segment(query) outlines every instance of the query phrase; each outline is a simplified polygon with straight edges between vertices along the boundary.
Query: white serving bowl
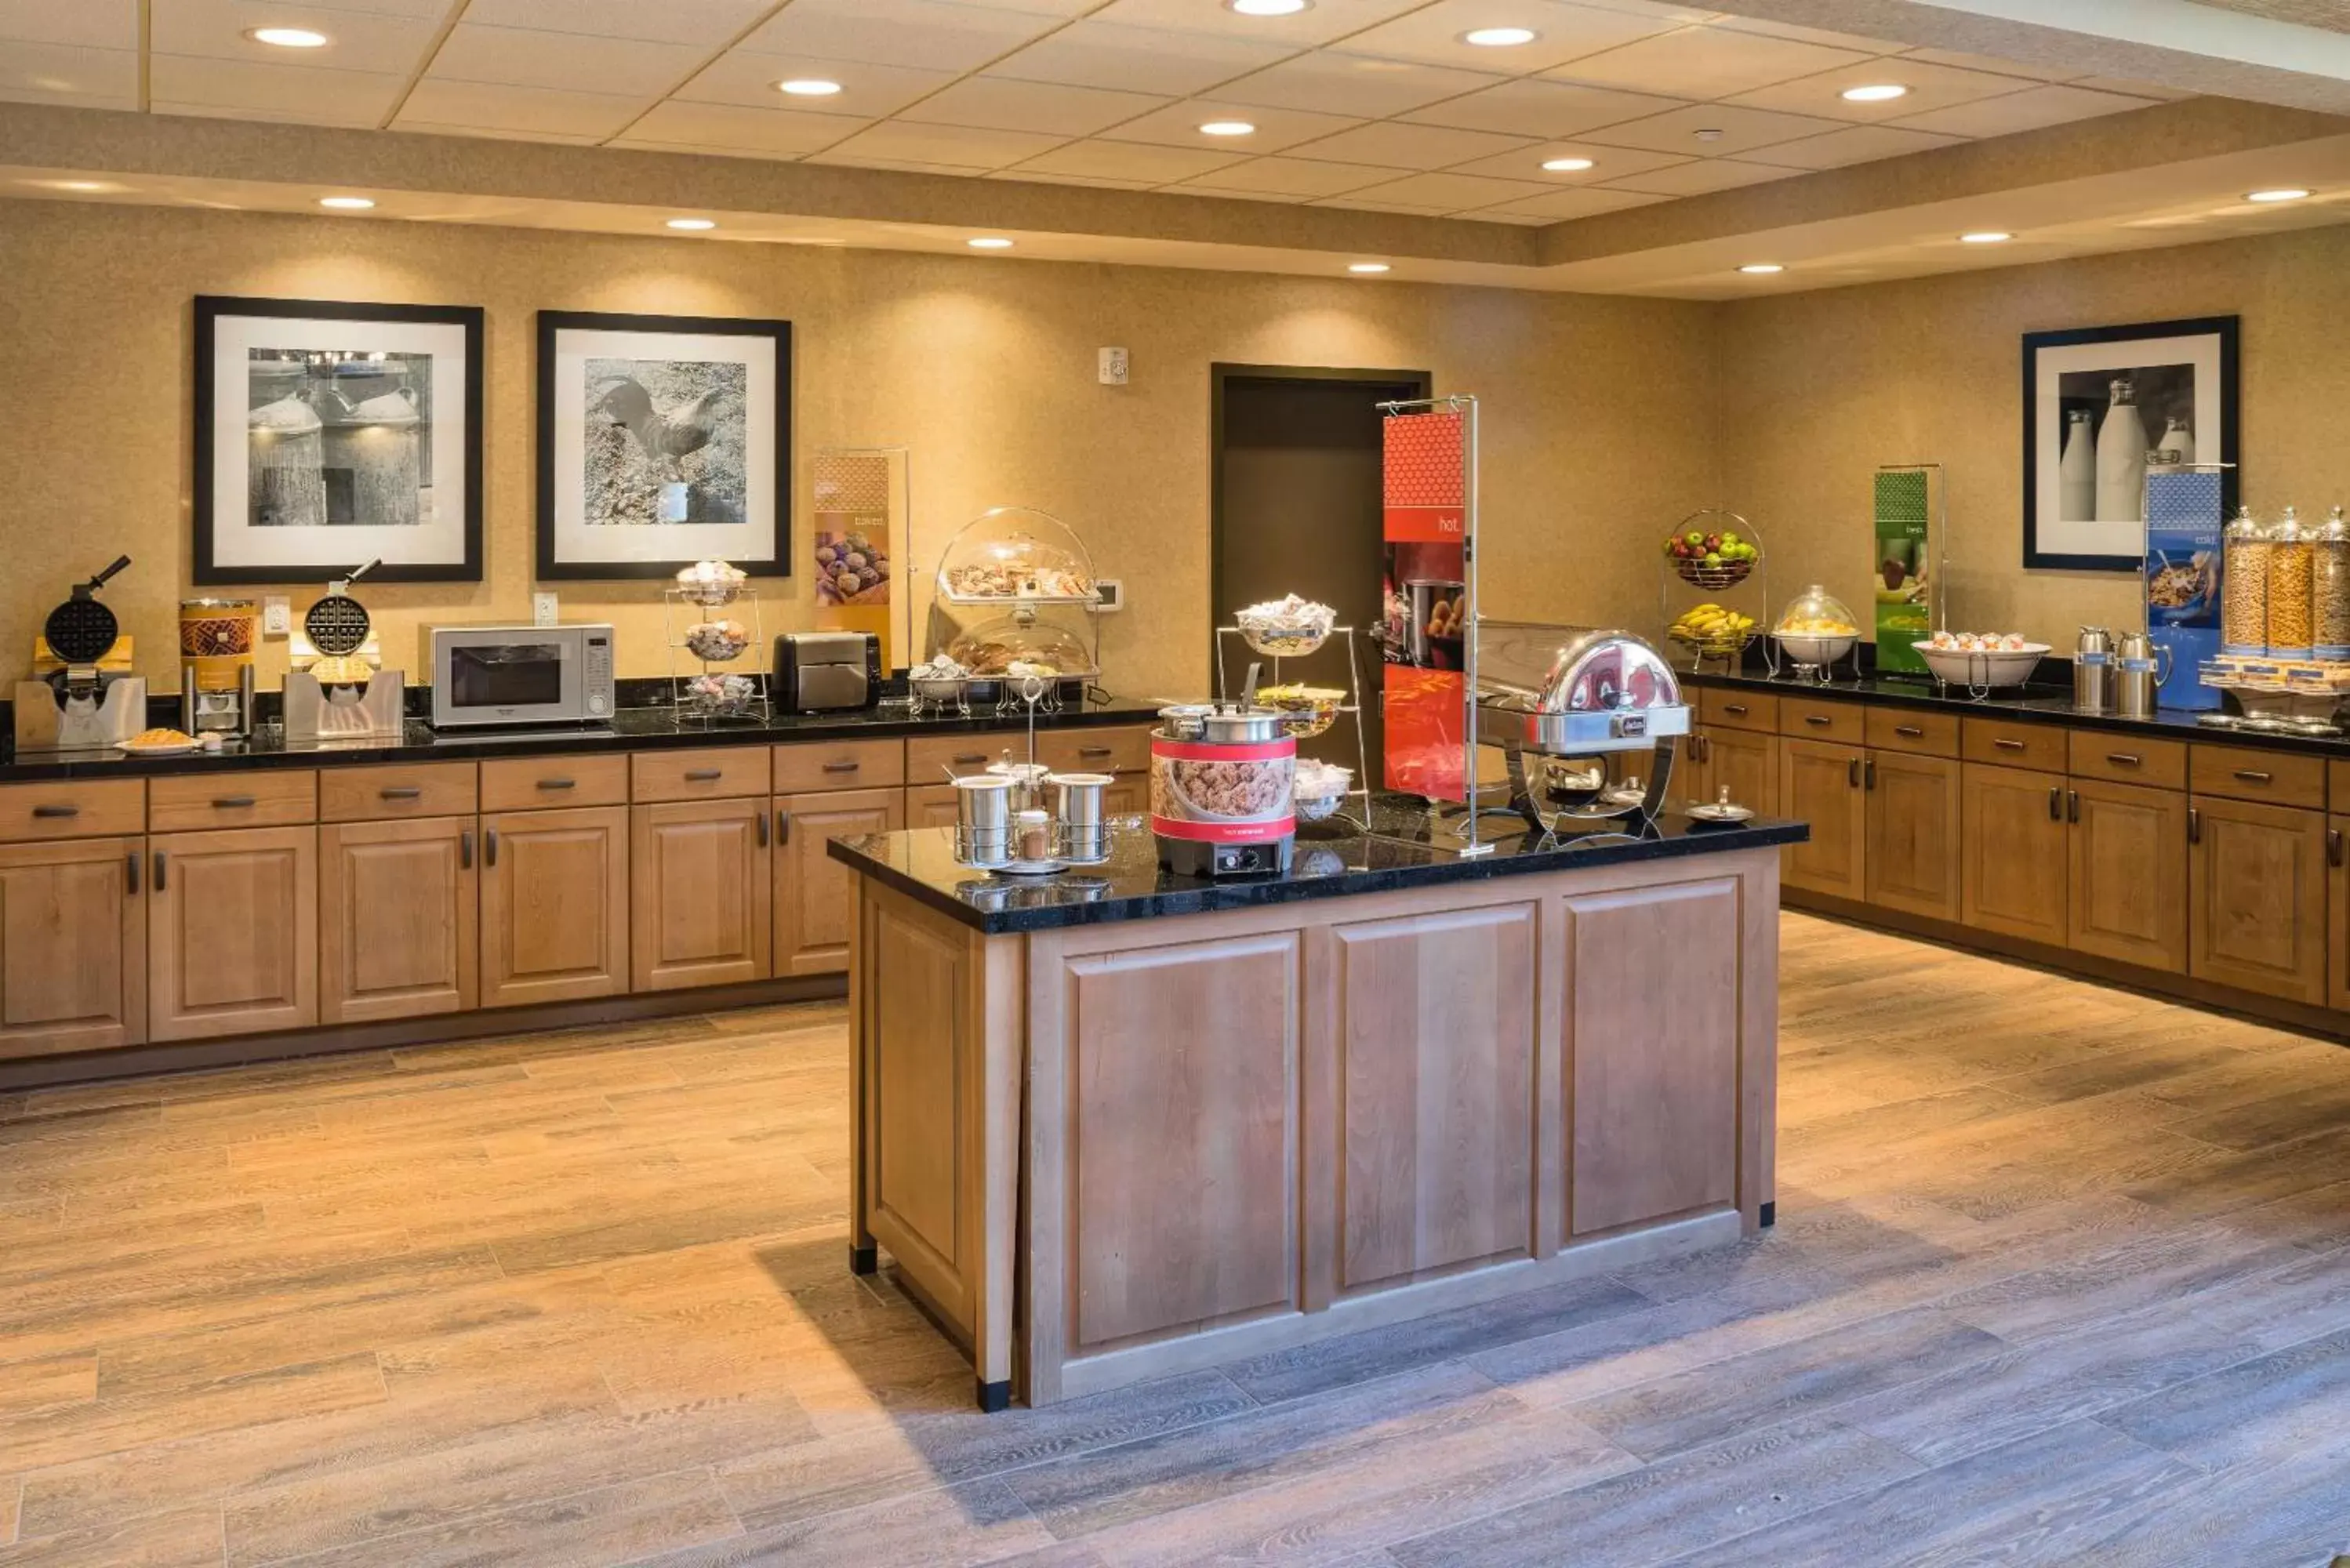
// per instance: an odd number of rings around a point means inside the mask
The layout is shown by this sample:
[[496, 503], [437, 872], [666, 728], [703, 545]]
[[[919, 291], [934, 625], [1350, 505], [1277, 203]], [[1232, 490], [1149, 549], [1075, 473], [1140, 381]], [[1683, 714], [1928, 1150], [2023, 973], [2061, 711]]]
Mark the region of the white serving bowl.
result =
[[1826, 666], [1848, 656], [1857, 643], [1858, 638], [1853, 635], [1820, 635], [1775, 632], [1772, 634], [1788, 658], [1797, 664], [1812, 667]]
[[2031, 643], [2020, 649], [1973, 650], [1935, 647], [1929, 640], [1912, 643], [1937, 679], [1946, 684], [1998, 688], [2022, 686], [2028, 679], [2041, 659], [2050, 651], [2050, 645]]

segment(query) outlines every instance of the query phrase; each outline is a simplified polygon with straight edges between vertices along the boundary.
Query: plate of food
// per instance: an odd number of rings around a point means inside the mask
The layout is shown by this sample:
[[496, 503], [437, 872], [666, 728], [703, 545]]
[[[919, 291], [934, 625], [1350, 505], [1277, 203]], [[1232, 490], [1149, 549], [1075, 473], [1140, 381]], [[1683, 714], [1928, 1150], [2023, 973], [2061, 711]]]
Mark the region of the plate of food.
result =
[[164, 756], [188, 754], [203, 749], [203, 743], [194, 737], [176, 729], [163, 727], [149, 729], [116, 745], [116, 749], [130, 754], [143, 756]]

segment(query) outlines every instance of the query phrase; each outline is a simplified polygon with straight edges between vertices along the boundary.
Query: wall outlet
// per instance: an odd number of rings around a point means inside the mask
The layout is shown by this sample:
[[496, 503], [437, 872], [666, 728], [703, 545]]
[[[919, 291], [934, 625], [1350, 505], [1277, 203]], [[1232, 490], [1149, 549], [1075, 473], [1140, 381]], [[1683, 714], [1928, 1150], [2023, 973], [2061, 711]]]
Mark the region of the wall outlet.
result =
[[532, 597], [534, 625], [537, 627], [551, 627], [558, 624], [559, 609], [558, 595], [553, 592], [535, 592]]
[[1130, 367], [1128, 350], [1121, 347], [1106, 347], [1098, 349], [1098, 379], [1101, 385], [1124, 386], [1128, 384]]
[[288, 637], [291, 632], [290, 599], [286, 596], [265, 596], [263, 602], [263, 630], [266, 637]]

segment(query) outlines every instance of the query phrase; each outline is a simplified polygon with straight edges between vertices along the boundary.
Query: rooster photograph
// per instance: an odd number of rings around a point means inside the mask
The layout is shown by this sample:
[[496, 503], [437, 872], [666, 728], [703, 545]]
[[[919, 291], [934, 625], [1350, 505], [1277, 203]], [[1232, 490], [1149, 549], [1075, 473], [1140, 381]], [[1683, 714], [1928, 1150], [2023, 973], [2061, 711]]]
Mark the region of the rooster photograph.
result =
[[659, 525], [664, 524], [741, 524], [746, 519], [746, 370], [740, 362], [593, 358], [585, 363], [586, 521], [591, 525]]

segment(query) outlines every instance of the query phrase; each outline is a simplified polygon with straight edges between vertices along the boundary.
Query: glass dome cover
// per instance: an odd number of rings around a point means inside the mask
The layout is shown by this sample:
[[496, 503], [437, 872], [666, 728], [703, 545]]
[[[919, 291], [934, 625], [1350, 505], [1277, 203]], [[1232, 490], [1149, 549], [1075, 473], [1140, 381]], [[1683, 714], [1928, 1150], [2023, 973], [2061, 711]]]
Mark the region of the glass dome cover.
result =
[[987, 680], [1030, 675], [1049, 679], [1092, 678], [1097, 671], [1083, 640], [1069, 628], [1037, 619], [1031, 614], [1017, 612], [987, 620], [957, 635], [948, 649], [949, 656], [966, 670], [973, 680]]
[[1096, 600], [1095, 578], [1089, 555], [1073, 531], [1050, 514], [1028, 507], [993, 507], [962, 528], [947, 545], [936, 576], [938, 597], [956, 605], [1003, 602], [1093, 604]]
[[1834, 638], [1858, 637], [1860, 626], [1849, 607], [1826, 591], [1823, 586], [1815, 584], [1810, 586], [1786, 606], [1773, 627], [1774, 633], [1783, 637]]

